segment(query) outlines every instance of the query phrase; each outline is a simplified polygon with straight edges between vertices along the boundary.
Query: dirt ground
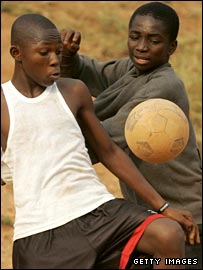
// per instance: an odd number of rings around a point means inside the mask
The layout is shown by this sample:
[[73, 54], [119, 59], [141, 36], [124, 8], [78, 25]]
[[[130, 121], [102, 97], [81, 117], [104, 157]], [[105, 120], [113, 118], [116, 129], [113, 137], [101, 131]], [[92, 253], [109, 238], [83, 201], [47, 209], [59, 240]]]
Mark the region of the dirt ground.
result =
[[[19, 3], [24, 2], [23, 4], [26, 12], [29, 12], [28, 6], [27, 2], [32, 2], [32, 6], [33, 10], [36, 10], [37, 5], [45, 6], [45, 2], [50, 3], [50, 13], [53, 7], [52, 15], [53, 19], [64, 16], [62, 13], [58, 13], [56, 1], [39, 1], [38, 3], [33, 1], [19, 1], [14, 3], [14, 1], [1, 1], [1, 7], [4, 12], [2, 12], [2, 38], [3, 42], [2, 49], [2, 82], [3, 82], [11, 78], [13, 66], [13, 61], [9, 55], [10, 31], [10, 27], [15, 18], [19, 15], [19, 10], [12, 11], [8, 8], [6, 6], [8, 2], [12, 2], [16, 7], [21, 8]], [[1, 269], [12, 269], [12, 248], [13, 226], [14, 217], [13, 198], [12, 186], [6, 185], [1, 188]], [[107, 20], [106, 14], [110, 12], [117, 12], [115, 2], [119, 3], [119, 10], [123, 12], [122, 15], [124, 19], [129, 17], [129, 16], [134, 9], [137, 2], [127, 1], [127, 4], [122, 1], [110, 1], [111, 8], [106, 7], [106, 1], [92, 1], [94, 2], [87, 1], [85, 5], [80, 3], [82, 1], [74, 1], [76, 2], [72, 7], [71, 13], [76, 12], [76, 16], [81, 16], [84, 20], [89, 16], [93, 16], [99, 10], [105, 24]], [[201, 14], [201, 5], [200, 1], [188, 1], [184, 1], [184, 5], [180, 1], [164, 1], [167, 2], [175, 2], [174, 6], [176, 8], [185, 24], [181, 31], [189, 32], [187, 31], [194, 31], [194, 26], [198, 28], [201, 23], [200, 12]], [[116, 197], [122, 197], [117, 178], [114, 176], [100, 164], [96, 164], [95, 169], [100, 179]], [[101, 52], [104, 54], [102, 56], [104, 59], [107, 49]], [[88, 48], [88, 44], [84, 44], [87, 50], [92, 50]], [[100, 47], [96, 45], [93, 50], [99, 49]], [[92, 27], [96, 24], [93, 20]], [[59, 1], [60, 5], [62, 5], [62, 1]], [[113, 18], [111, 23], [114, 24]], [[139, 1], [143, 3], [147, 1]], [[59, 12], [63, 12], [62, 8]], [[189, 13], [191, 17], [187, 17]], [[200, 14], [197, 18], [196, 14]], [[45, 11], [48, 12], [48, 7]], [[52, 2], [54, 6], [51, 7]], [[73, 1], [69, 1], [73, 3]], [[91, 40], [91, 33], [90, 38]]]

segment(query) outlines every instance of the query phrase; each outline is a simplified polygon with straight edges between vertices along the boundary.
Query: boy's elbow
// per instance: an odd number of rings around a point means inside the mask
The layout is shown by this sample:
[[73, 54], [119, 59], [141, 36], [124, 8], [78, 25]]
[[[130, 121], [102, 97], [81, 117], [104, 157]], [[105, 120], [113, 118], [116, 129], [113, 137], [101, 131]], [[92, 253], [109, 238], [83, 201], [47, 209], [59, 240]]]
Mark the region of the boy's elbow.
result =
[[107, 162], [105, 161], [110, 160], [116, 156], [117, 156], [117, 155], [119, 148], [114, 142], [110, 142], [109, 144], [104, 147], [100, 148], [102, 149], [97, 149], [97, 153], [98, 157], [101, 162]]

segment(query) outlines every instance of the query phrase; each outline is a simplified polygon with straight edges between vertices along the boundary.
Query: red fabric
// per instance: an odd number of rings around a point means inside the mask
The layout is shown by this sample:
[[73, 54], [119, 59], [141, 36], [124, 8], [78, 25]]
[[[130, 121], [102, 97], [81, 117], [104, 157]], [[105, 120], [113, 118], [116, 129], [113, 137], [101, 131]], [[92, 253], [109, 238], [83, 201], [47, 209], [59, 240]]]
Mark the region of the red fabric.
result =
[[131, 254], [134, 250], [137, 244], [145, 230], [150, 223], [155, 219], [164, 217], [166, 217], [161, 214], [155, 214], [146, 218], [135, 230], [125, 246], [122, 252], [120, 262], [119, 269], [127, 269], [125, 268], [129, 260], [129, 258]]

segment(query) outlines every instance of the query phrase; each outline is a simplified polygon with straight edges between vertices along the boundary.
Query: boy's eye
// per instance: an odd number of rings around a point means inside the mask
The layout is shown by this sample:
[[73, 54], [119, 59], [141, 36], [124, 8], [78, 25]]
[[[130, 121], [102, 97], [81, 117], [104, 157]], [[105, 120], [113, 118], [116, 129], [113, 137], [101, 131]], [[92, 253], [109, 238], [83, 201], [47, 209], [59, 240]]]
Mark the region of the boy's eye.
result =
[[139, 38], [138, 35], [130, 35], [129, 38], [133, 40], [135, 40]]
[[161, 42], [157, 40], [151, 40], [150, 42], [153, 44], [159, 44]]
[[40, 51], [40, 53], [39, 51], [40, 55], [45, 56], [48, 54], [48, 51]]

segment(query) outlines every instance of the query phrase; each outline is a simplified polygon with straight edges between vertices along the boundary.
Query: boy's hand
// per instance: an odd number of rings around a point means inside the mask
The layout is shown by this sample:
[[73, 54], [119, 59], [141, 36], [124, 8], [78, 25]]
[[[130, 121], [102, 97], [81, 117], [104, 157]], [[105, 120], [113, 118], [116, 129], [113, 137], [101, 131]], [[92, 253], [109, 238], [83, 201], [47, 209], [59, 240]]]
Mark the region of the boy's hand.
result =
[[63, 29], [61, 32], [61, 38], [63, 45], [63, 56], [72, 56], [77, 53], [77, 52], [80, 48], [81, 35], [80, 32], [76, 32], [73, 30], [67, 30]]
[[186, 235], [186, 237], [191, 245], [194, 245], [195, 243], [200, 244], [200, 237], [199, 230], [197, 225], [194, 221], [192, 215], [189, 211], [176, 209], [171, 207], [169, 207], [163, 212], [163, 216], [164, 215], [177, 221], [182, 227]]

